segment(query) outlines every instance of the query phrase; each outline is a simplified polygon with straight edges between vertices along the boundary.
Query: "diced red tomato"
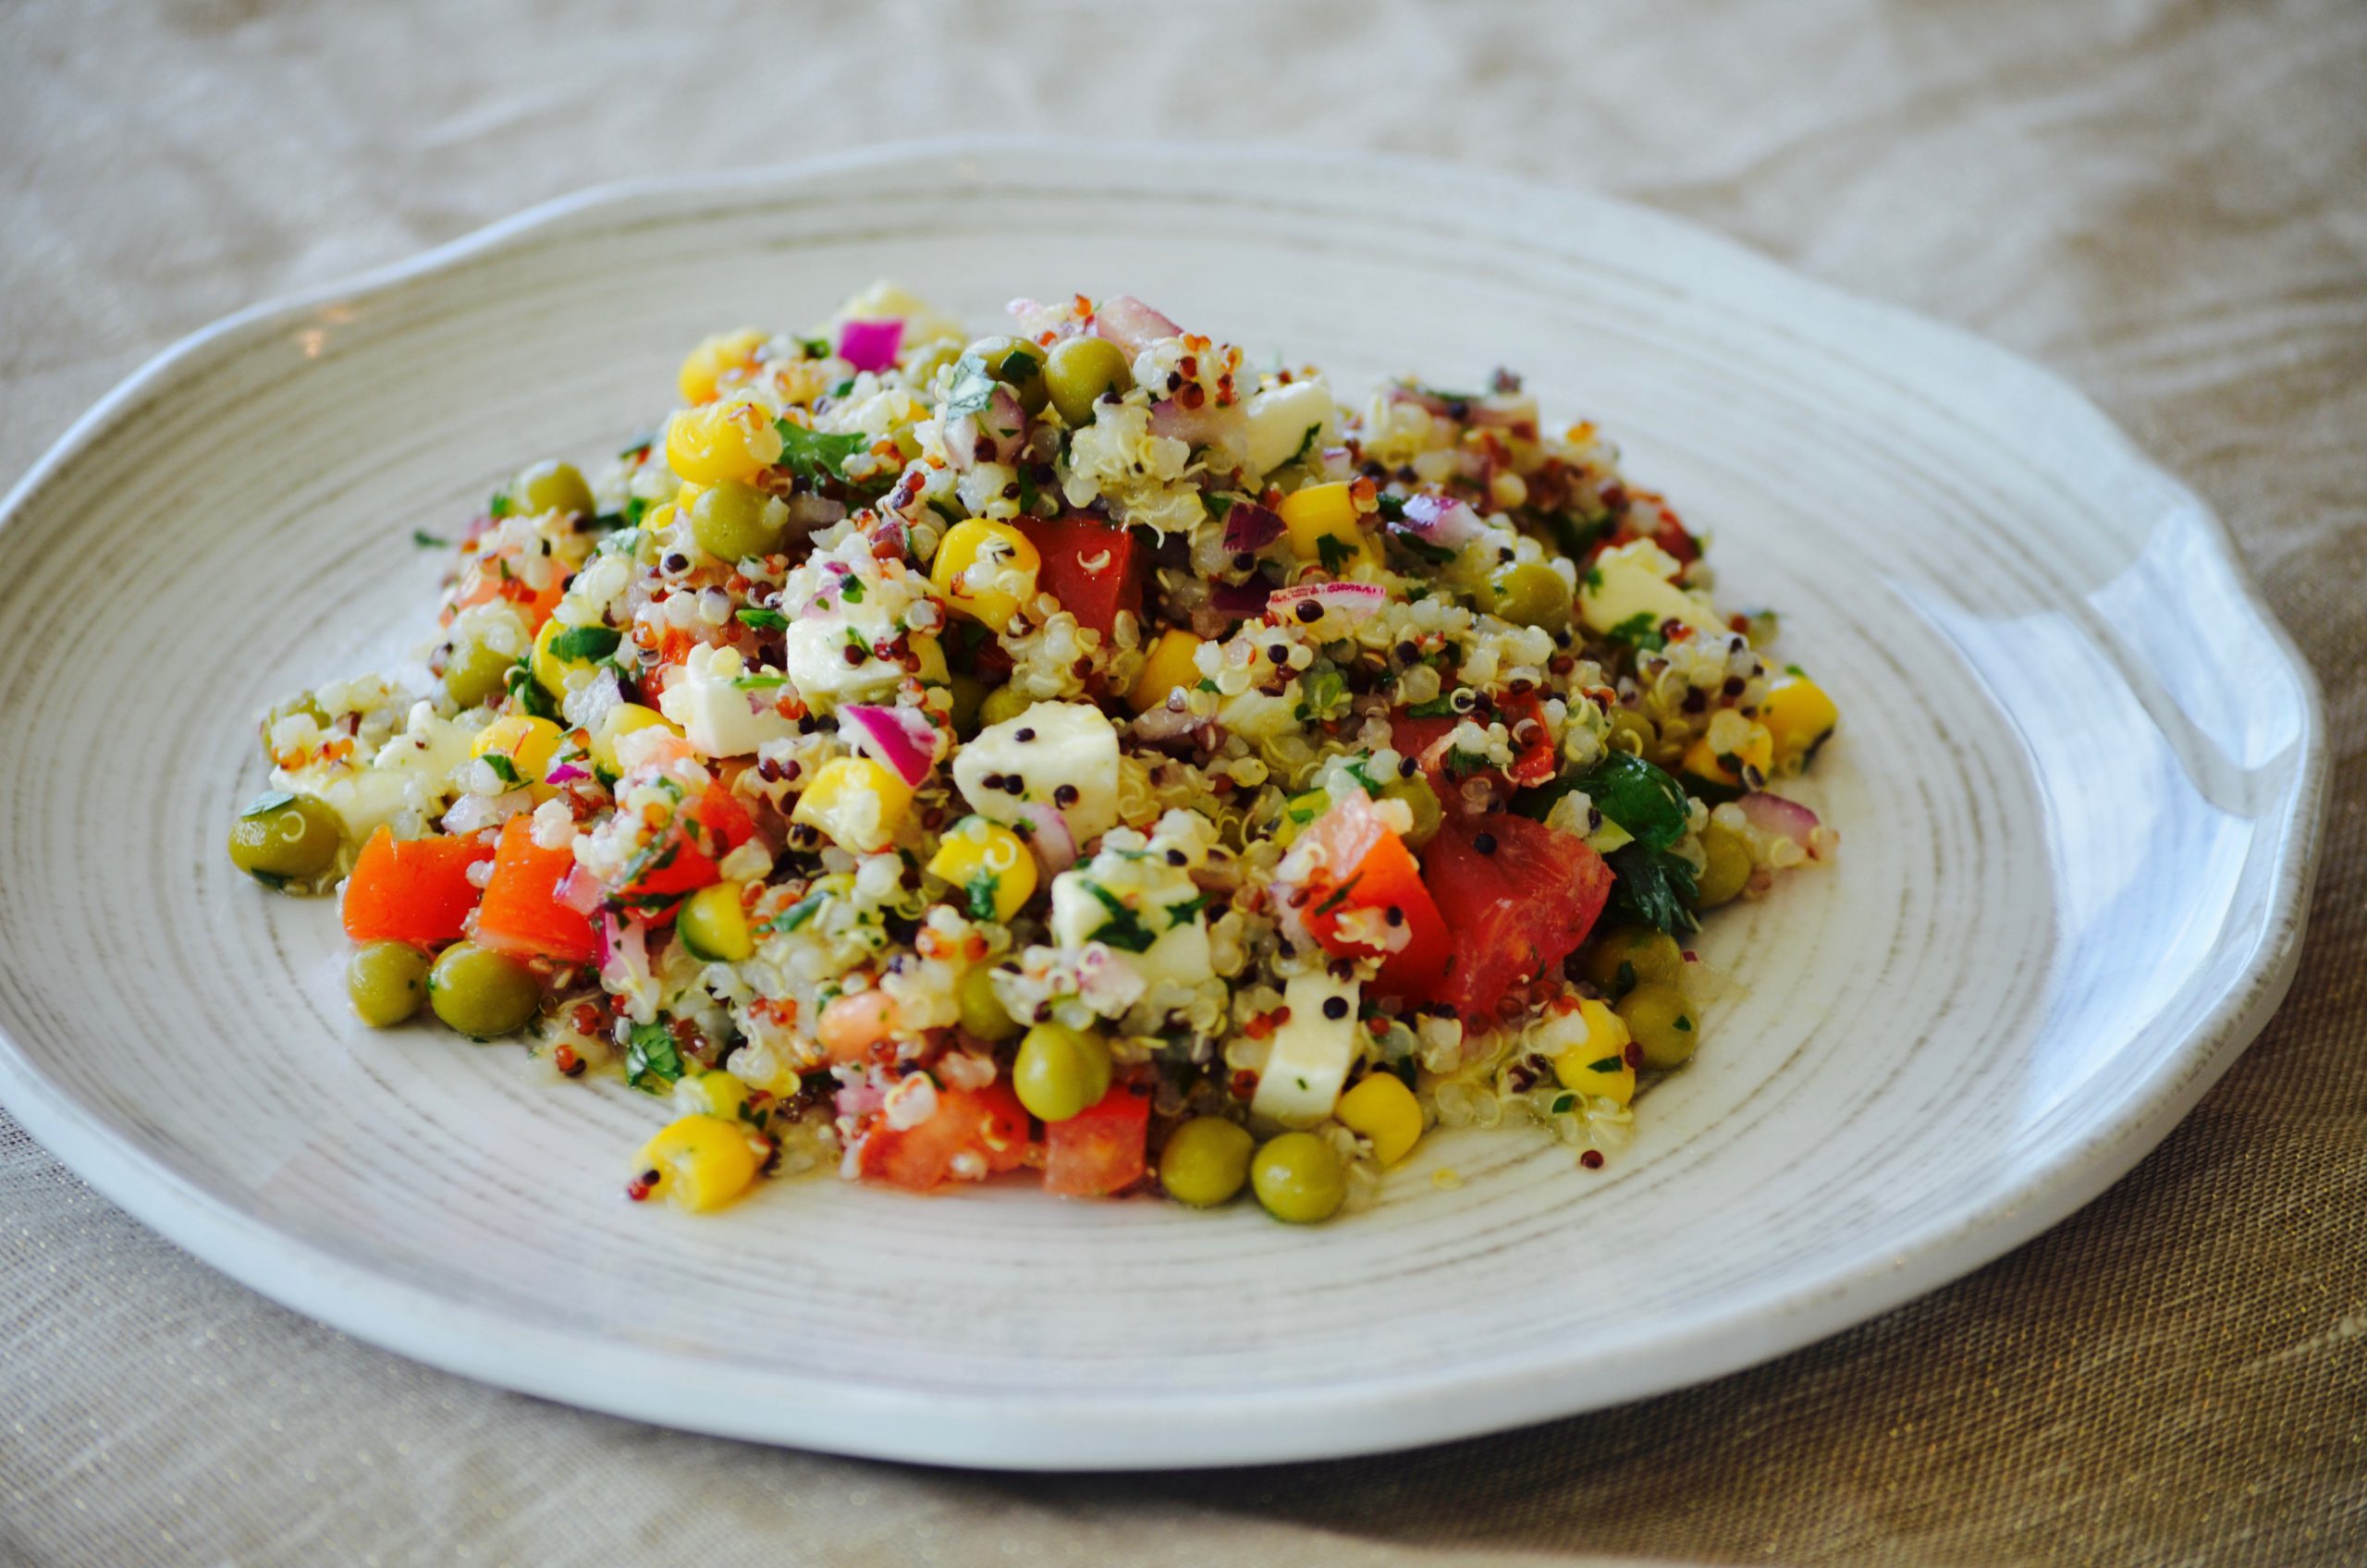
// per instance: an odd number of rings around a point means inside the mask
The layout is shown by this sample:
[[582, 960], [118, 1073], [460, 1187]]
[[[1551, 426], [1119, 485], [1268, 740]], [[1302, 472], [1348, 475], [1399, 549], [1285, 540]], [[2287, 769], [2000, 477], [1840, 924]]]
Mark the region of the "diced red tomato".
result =
[[436, 836], [401, 842], [383, 825], [365, 841], [346, 886], [341, 913], [347, 934], [353, 941], [402, 940], [424, 946], [459, 939], [466, 918], [478, 902], [479, 891], [467, 878], [469, 866], [491, 857], [495, 851], [473, 839]]
[[586, 915], [558, 901], [556, 888], [575, 864], [570, 849], [546, 850], [533, 842], [530, 817], [523, 814], [508, 818], [500, 834], [493, 871], [479, 905], [475, 936], [479, 943], [522, 956], [543, 956], [569, 962], [587, 962], [598, 955], [597, 937]]
[[1075, 1117], [1046, 1125], [1045, 1190], [1065, 1196], [1101, 1196], [1119, 1192], [1143, 1177], [1147, 1169], [1147, 1140], [1151, 1096], [1147, 1084], [1114, 1084], [1102, 1099]]
[[1515, 749], [1515, 759], [1508, 772], [1513, 784], [1530, 788], [1551, 781], [1559, 770], [1559, 758], [1544, 717], [1542, 701], [1535, 692], [1525, 692], [1503, 699], [1499, 704], [1498, 718], [1504, 724]]
[[1481, 817], [1450, 818], [1422, 853], [1426, 878], [1454, 942], [1455, 959], [1432, 998], [1453, 1007], [1467, 1022], [1494, 1022], [1501, 998], [1555, 971], [1588, 936], [1608, 898], [1614, 876], [1601, 858], [1580, 838], [1517, 815], [1500, 814]]
[[1321, 848], [1323, 869], [1309, 881], [1301, 917], [1319, 943], [1334, 956], [1370, 956], [1380, 949], [1373, 942], [1351, 937], [1340, 928], [1348, 916], [1361, 911], [1396, 911], [1408, 939], [1404, 947], [1388, 953], [1373, 982], [1376, 994], [1425, 999], [1444, 977], [1454, 951], [1453, 940], [1412, 854], [1365, 794], [1351, 793], [1331, 807], [1303, 832]]
[[1021, 518], [1016, 525], [1036, 548], [1041, 559], [1039, 587], [1055, 597], [1080, 623], [1110, 635], [1120, 609], [1140, 616], [1144, 603], [1140, 550], [1130, 531], [1089, 517], [1073, 516], [1053, 520]]
[[939, 1088], [936, 1113], [912, 1128], [897, 1129], [879, 1120], [863, 1138], [856, 1155], [859, 1176], [915, 1191], [926, 1191], [957, 1180], [975, 1180], [1016, 1169], [1024, 1162], [1029, 1138], [1029, 1115], [1007, 1083], [999, 1080], [981, 1090]]
[[1490, 785], [1487, 802], [1507, 797], [1517, 783], [1548, 781], [1559, 768], [1550, 738], [1542, 727], [1541, 703], [1532, 694], [1506, 700], [1498, 713], [1478, 720], [1501, 722], [1518, 738], [1518, 724], [1524, 717], [1537, 719], [1538, 727], [1528, 746], [1517, 750], [1511, 773], [1495, 767], [1460, 776], [1448, 772], [1448, 753], [1440, 744], [1463, 720], [1453, 717], [1414, 717], [1400, 709], [1391, 714], [1392, 746], [1402, 754], [1417, 758], [1450, 816], [1477, 810], [1463, 788], [1469, 778], [1478, 778]]
[[717, 863], [754, 835], [753, 818], [728, 790], [718, 785], [708, 789], [688, 811], [678, 814], [669, 853], [660, 853], [650, 867], [622, 889], [627, 896], [644, 901], [693, 892], [721, 880]]

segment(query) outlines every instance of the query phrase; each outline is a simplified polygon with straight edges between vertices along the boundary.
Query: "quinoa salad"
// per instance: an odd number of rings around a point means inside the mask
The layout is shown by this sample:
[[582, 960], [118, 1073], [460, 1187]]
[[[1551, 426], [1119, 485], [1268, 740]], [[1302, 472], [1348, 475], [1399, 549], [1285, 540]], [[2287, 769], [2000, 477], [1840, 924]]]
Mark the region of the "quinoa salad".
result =
[[1522, 1123], [1596, 1170], [1626, 1143], [1639, 1088], [1693, 1059], [1720, 986], [1688, 944], [1702, 917], [1834, 856], [1835, 833], [1778, 787], [1810, 765], [1838, 719], [1825, 691], [1769, 652], [1775, 617], [1715, 597], [1701, 543], [1661, 496], [1628, 483], [1593, 424], [1551, 425], [1510, 370], [1448, 388], [1401, 379], [1346, 401], [1318, 367], [1250, 359], [1129, 297], [1013, 301], [1007, 330], [983, 337], [883, 283], [804, 337], [738, 330], [697, 344], [680, 368], [678, 411], [609, 460], [539, 462], [503, 483], [456, 538], [413, 535], [452, 559], [421, 668], [331, 681], [278, 704], [261, 721], [270, 785], [231, 822], [231, 860], [266, 888], [339, 900], [354, 1009], [379, 1028], [427, 1014], [471, 1039], [514, 1038], [552, 1080], [612, 1077], [651, 1096], [652, 1137], [619, 1170], [630, 1198], [715, 1209], [776, 1175], [820, 1170], [919, 1192], [1009, 1176], [1073, 1198], [1144, 1193], [1214, 1207], [1246, 1191], [1277, 1219], [1312, 1223], [1367, 1205], [1432, 1128]]

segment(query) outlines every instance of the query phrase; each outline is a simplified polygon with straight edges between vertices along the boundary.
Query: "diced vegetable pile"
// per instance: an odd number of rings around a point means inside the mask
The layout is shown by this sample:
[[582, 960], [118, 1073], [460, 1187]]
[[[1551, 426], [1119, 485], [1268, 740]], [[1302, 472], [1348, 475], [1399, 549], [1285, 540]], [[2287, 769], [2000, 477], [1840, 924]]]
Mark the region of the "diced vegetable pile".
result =
[[1832, 855], [1834, 833], [1768, 785], [1806, 767], [1836, 723], [1834, 704], [1802, 672], [1765, 663], [1774, 617], [1717, 608], [1696, 538], [1661, 497], [1625, 484], [1592, 425], [1551, 433], [1511, 373], [1466, 393], [1398, 382], [1348, 409], [1313, 367], [1262, 369], [1132, 299], [1013, 303], [1014, 330], [974, 340], [917, 300], [880, 285], [807, 338], [740, 331], [701, 343], [681, 369], [681, 410], [596, 474], [546, 461], [505, 483], [459, 542], [423, 677], [333, 681], [278, 705], [262, 724], [272, 786], [232, 824], [233, 862], [275, 889], [339, 893], [356, 1011], [388, 1027], [422, 1010], [476, 1039], [516, 1035], [553, 1074], [616, 1076], [677, 1108], [632, 1164], [627, 1193], [711, 1209], [770, 1173], [835, 1162], [843, 1175], [921, 1191], [1024, 1170], [1068, 1197], [1153, 1191], [1203, 1207], [1249, 1190], [1277, 1218], [1313, 1222], [1366, 1203], [1435, 1124], [1491, 1124], [1517, 1107], [1597, 1167], [1625, 1141], [1638, 1081], [1692, 1059], [1712, 986], [1684, 941], [1703, 911], [1766, 893], [1783, 872]]

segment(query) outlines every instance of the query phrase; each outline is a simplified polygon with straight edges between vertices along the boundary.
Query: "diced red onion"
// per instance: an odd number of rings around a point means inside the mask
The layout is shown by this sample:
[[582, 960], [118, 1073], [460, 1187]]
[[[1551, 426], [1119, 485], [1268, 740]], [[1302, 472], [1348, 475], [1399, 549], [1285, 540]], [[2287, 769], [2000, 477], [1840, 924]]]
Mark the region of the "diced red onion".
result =
[[1815, 856], [1820, 820], [1814, 812], [1801, 803], [1763, 790], [1742, 796], [1737, 803], [1751, 826], [1762, 833], [1789, 839], [1807, 853]]
[[1274, 590], [1263, 582], [1254, 581], [1240, 584], [1218, 583], [1211, 585], [1208, 602], [1213, 608], [1227, 616], [1245, 619], [1265, 614]]
[[545, 777], [545, 782], [556, 785], [593, 777], [588, 771], [572, 763], [564, 763], [551, 768]]
[[905, 323], [900, 317], [878, 320], [850, 320], [841, 325], [838, 342], [838, 355], [859, 371], [879, 372], [892, 367], [901, 346]]
[[1095, 334], [1118, 345], [1132, 360], [1150, 344], [1160, 338], [1180, 336], [1183, 330], [1175, 322], [1130, 295], [1122, 295], [1103, 302], [1097, 310], [1094, 325]]
[[909, 787], [917, 788], [927, 777], [936, 760], [938, 732], [918, 708], [849, 704], [838, 710], [841, 729], [851, 732], [857, 746], [895, 773]]
[[1050, 805], [1040, 802], [1022, 802], [1017, 809], [1035, 830], [1028, 839], [1037, 857], [1050, 872], [1057, 874], [1073, 864], [1077, 857], [1078, 848], [1065, 818]]
[[1171, 398], [1153, 404], [1147, 423], [1151, 435], [1182, 441], [1199, 451], [1201, 460], [1211, 472], [1228, 472], [1244, 465], [1247, 447], [1247, 425], [1245, 407], [1239, 403], [1220, 407], [1211, 401], [1196, 410], [1188, 410]]
[[1458, 547], [1482, 533], [1485, 525], [1477, 510], [1460, 499], [1426, 494], [1408, 496], [1404, 500], [1402, 519], [1391, 520], [1390, 528], [1418, 536], [1430, 545], [1447, 548]]
[[1268, 618], [1278, 620], [1294, 618], [1300, 604], [1315, 603], [1327, 613], [1340, 613], [1354, 620], [1365, 619], [1383, 606], [1389, 598], [1386, 590], [1376, 584], [1357, 582], [1307, 582], [1279, 590], [1269, 597], [1267, 608]]
[[554, 890], [555, 901], [587, 917], [599, 913], [605, 893], [598, 880], [579, 864], [569, 871], [561, 879]]
[[942, 439], [950, 467], [963, 472], [983, 461], [1010, 462], [1018, 453], [1028, 423], [1017, 397], [1009, 387], [997, 384], [985, 409], [955, 417], [945, 427]]
[[1226, 515], [1223, 547], [1232, 552], [1257, 552], [1282, 535], [1284, 525], [1278, 513], [1256, 502], [1236, 501]]
[[625, 992], [647, 984], [651, 977], [646, 949], [644, 926], [638, 921], [619, 918], [613, 911], [604, 914], [600, 929], [600, 966], [604, 982], [612, 992]]
[[1139, 742], [1150, 745], [1166, 745], [1181, 741], [1195, 741], [1215, 722], [1211, 717], [1193, 714], [1188, 708], [1160, 705], [1139, 715], [1130, 726], [1130, 734]]

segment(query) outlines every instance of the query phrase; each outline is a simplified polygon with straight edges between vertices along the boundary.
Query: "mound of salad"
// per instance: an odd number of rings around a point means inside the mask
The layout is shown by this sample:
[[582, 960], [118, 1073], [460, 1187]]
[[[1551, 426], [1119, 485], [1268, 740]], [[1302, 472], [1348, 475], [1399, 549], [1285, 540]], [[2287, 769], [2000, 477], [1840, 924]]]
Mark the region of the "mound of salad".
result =
[[1659, 496], [1628, 484], [1591, 423], [1552, 430], [1508, 370], [1466, 390], [1395, 381], [1349, 407], [1312, 365], [1258, 364], [1129, 297], [1013, 302], [1010, 331], [975, 339], [919, 300], [880, 284], [806, 337], [739, 330], [699, 343], [680, 369], [681, 409], [595, 472], [545, 460], [500, 485], [452, 549], [423, 668], [321, 684], [272, 708], [260, 727], [270, 785], [231, 825], [233, 863], [273, 889], [339, 898], [354, 1009], [376, 1027], [427, 1013], [472, 1039], [519, 1036], [540, 1072], [620, 1079], [670, 1111], [629, 1168], [628, 1195], [714, 1209], [771, 1175], [834, 1165], [843, 1177], [924, 1191], [1021, 1172], [1072, 1198], [1148, 1192], [1208, 1207], [1249, 1191], [1277, 1219], [1310, 1223], [1367, 1204], [1436, 1125], [1493, 1125], [1516, 1109], [1596, 1169], [1627, 1139], [1637, 1088], [1693, 1058], [1716, 986], [1686, 942], [1700, 916], [1834, 855], [1834, 834], [1772, 785], [1809, 766], [1837, 722], [1834, 703], [1797, 668], [1768, 663], [1774, 617], [1716, 605], [1699, 539]]

